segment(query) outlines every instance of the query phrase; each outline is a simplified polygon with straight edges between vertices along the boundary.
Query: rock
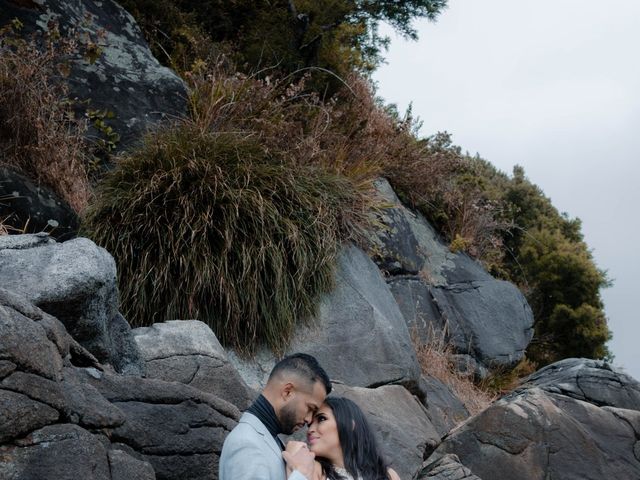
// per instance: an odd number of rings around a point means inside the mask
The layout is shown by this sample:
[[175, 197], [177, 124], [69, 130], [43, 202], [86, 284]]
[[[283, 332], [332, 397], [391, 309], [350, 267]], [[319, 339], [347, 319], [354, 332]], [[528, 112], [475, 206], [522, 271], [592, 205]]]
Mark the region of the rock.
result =
[[465, 254], [451, 252], [428, 222], [420, 215], [403, 206], [386, 180], [379, 180], [376, 185], [379, 194], [390, 207], [384, 210], [379, 219], [383, 227], [369, 234], [369, 253], [382, 271], [389, 277], [388, 281], [409, 327], [414, 330], [417, 338], [422, 341], [428, 340], [433, 331], [446, 331], [450, 341], [459, 353], [471, 355], [486, 367], [510, 368], [521, 360], [533, 334], [533, 315], [522, 293], [513, 284], [494, 279], [475, 261]]
[[126, 372], [129, 365], [136, 363], [135, 345], [118, 311], [115, 262], [109, 253], [86, 238], [78, 238], [62, 243], [57, 243], [43, 235], [0, 236], [0, 275], [3, 279], [3, 288], [18, 294], [60, 320], [73, 337], [103, 363], [109, 363]]
[[432, 424], [442, 438], [471, 415], [461, 401], [451, 390], [451, 389], [435, 377], [428, 375], [421, 376], [421, 388], [425, 393], [427, 414]]
[[[15, 331], [20, 333], [17, 337], [7, 336], [4, 344], [7, 349], [6, 355], [18, 360], [22, 359], [24, 368], [35, 370], [46, 377], [50, 367], [55, 366], [54, 375], [47, 378], [57, 378], [64, 363], [80, 366], [91, 366], [102, 369], [97, 360], [85, 349], [76, 342], [66, 331], [62, 323], [33, 305], [27, 299], [20, 295], [0, 288], [0, 312], [5, 313], [7, 322], [17, 321], [25, 324], [25, 328], [16, 327]], [[20, 344], [20, 340], [16, 342], [16, 337], [25, 340], [24, 334], [29, 331], [34, 332], [44, 332], [47, 340], [54, 347], [52, 351], [57, 350], [58, 355], [52, 354], [48, 359], [50, 364], [45, 366], [46, 360], [38, 367], [28, 359], [38, 359], [44, 352], [38, 351], [39, 333], [37, 334], [35, 339], [26, 340], [26, 350], [14, 347]], [[25, 318], [34, 321], [35, 324], [20, 321]], [[50, 345], [46, 344], [42, 346], [47, 351]], [[0, 352], [4, 343], [0, 341]]]
[[423, 480], [427, 479], [436, 480], [482, 480], [461, 464], [457, 456], [452, 454], [448, 454], [432, 462], [425, 462], [419, 472], [414, 478], [417, 480]]
[[157, 323], [150, 327], [143, 327], [132, 330], [133, 336], [140, 352], [146, 363], [147, 377], [170, 381], [177, 381], [216, 395], [233, 404], [243, 411], [252, 403], [254, 395], [228, 360], [225, 351], [210, 328], [205, 323], [194, 320], [176, 320], [162, 323]]
[[141, 461], [135, 458], [123, 451], [115, 449], [108, 451], [108, 456], [111, 475], [111, 480], [155, 480], [156, 476], [152, 466], [147, 462]]
[[476, 360], [473, 356], [466, 354], [452, 354], [450, 357], [451, 362], [454, 364], [456, 369], [460, 374], [480, 380], [485, 379], [489, 374], [489, 370], [481, 363]]
[[[85, 56], [82, 51], [72, 54], [72, 69], [66, 80], [70, 88], [70, 96], [82, 102], [88, 101], [87, 111], [102, 111], [101, 117], [96, 118], [111, 126], [121, 139], [117, 144], [119, 149], [127, 148], [135, 144], [149, 127], [165, 119], [183, 115], [186, 111], [187, 90], [183, 81], [171, 70], [160, 65], [151, 52], [132, 16], [112, 0], [97, 2], [83, 0], [23, 2], [0, 0], [0, 25], [4, 25], [17, 17], [24, 25], [21, 31], [24, 35], [47, 32], [53, 23], [58, 23], [60, 31], [64, 34], [74, 30], [81, 44], [90, 40], [100, 45], [100, 55], [93, 61]], [[90, 137], [108, 140], [98, 128], [90, 130]], [[113, 113], [113, 118], [108, 118], [108, 112]]]
[[[375, 264], [356, 246], [347, 246], [339, 254], [335, 289], [321, 300], [317, 317], [304, 326], [298, 328], [286, 353], [302, 352], [313, 355], [328, 373], [332, 380], [355, 386], [371, 387], [394, 383], [402, 384], [415, 389], [419, 379], [420, 371], [407, 327], [400, 311], [388, 287]], [[250, 387], [260, 389], [264, 386], [271, 368], [275, 363], [275, 357], [262, 351], [257, 369], [253, 360], [247, 361], [236, 355], [230, 355], [230, 359]]]
[[341, 396], [351, 399], [365, 412], [373, 430], [378, 437], [378, 441], [388, 462], [401, 478], [412, 478], [420, 467], [426, 454], [430, 454], [440, 440], [440, 436], [430, 421], [426, 411], [422, 404], [402, 386], [396, 385], [389, 385], [371, 389], [345, 386], [337, 383], [333, 395]]
[[512, 367], [523, 358], [524, 352], [532, 337], [533, 316], [530, 308], [521, 292], [512, 284], [508, 282], [493, 279], [485, 281], [460, 282], [452, 285], [433, 289], [433, 296], [446, 322], [451, 340], [459, 352], [469, 354], [487, 367]]
[[547, 392], [535, 386], [521, 390], [502, 399], [452, 432], [436, 450], [435, 458], [448, 453], [456, 454], [462, 464], [482, 478], [515, 478], [523, 480], [549, 478], [592, 480], [606, 478], [640, 478], [640, 460], [635, 456], [640, 430], [640, 411], [601, 407], [563, 395]]
[[42, 403], [35, 401], [24, 395], [4, 390], [0, 390], [0, 444], [16, 438], [36, 429], [51, 424], [58, 420], [59, 416], [58, 412], [54, 409]]
[[4, 480], [21, 480], [44, 479], [69, 480], [85, 479], [90, 480], [121, 480], [128, 479], [153, 480], [155, 476], [149, 465], [143, 466], [140, 461], [126, 457], [124, 452], [108, 452], [109, 441], [105, 438], [91, 433], [76, 425], [60, 424], [48, 426], [36, 431], [13, 445], [0, 446], [0, 477]]
[[240, 416], [239, 410], [229, 403], [215, 396], [179, 383], [107, 374], [93, 374], [84, 369], [83, 378], [125, 414], [125, 422], [119, 427], [104, 430], [112, 441], [125, 445], [152, 465], [159, 479], [177, 480], [192, 479], [210, 479], [215, 474], [224, 438], [232, 430]]
[[640, 383], [625, 373], [615, 370], [605, 361], [572, 358], [559, 361], [536, 372], [529, 377], [526, 384], [536, 386], [548, 392], [561, 394], [599, 406], [611, 406], [625, 409], [640, 410]]
[[6, 360], [0, 360], [0, 379], [2, 379], [9, 375], [11, 373], [16, 369], [16, 364], [10, 361]]
[[3, 223], [25, 233], [35, 233], [45, 231], [59, 242], [76, 237], [80, 222], [77, 214], [65, 201], [61, 199], [51, 190], [34, 182], [25, 176], [6, 167], [0, 167], [0, 217]]
[[136, 343], [134, 339], [131, 327], [124, 317], [120, 313], [116, 313], [107, 325], [108, 331], [108, 336], [111, 342], [111, 349], [110, 359], [113, 366], [116, 371], [125, 375], [144, 376], [146, 373], [146, 366]]
[[36, 373], [48, 379], [55, 380], [60, 380], [63, 364], [63, 360], [56, 344], [49, 340], [47, 333], [43, 327], [10, 306], [0, 298], [0, 349], [0, 358], [10, 362], [18, 368]]
[[403, 315], [410, 333], [415, 340], [422, 344], [426, 344], [439, 337], [446, 327], [445, 322], [438, 308], [431, 292], [432, 288], [420, 279], [409, 277], [391, 277], [388, 282], [391, 291]]

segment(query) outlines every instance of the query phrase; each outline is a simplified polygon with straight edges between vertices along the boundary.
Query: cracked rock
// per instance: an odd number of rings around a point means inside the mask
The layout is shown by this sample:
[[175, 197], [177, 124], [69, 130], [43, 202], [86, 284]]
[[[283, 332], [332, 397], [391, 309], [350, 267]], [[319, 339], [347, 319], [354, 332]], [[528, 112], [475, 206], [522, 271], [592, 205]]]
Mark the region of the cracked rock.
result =
[[210, 328], [205, 323], [194, 320], [175, 320], [155, 324], [150, 327], [143, 327], [132, 330], [135, 341], [146, 364], [147, 377], [183, 383], [218, 396], [237, 406], [241, 410], [246, 409], [252, 402], [254, 395], [235, 369], [229, 362], [225, 351]]

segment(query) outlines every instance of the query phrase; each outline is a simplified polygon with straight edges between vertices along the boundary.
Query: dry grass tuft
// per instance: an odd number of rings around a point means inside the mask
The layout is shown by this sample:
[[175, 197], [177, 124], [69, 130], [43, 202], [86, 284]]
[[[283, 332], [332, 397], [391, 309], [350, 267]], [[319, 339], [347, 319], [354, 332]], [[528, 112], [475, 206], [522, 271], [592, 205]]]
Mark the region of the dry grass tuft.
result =
[[449, 387], [456, 396], [465, 406], [471, 415], [475, 415], [486, 409], [498, 396], [482, 386], [475, 385], [472, 375], [464, 375], [457, 370], [451, 356], [455, 353], [451, 345], [446, 338], [446, 331], [442, 332], [432, 332], [430, 336], [430, 342], [426, 344], [420, 344], [414, 339], [414, 345], [423, 373], [433, 376]]
[[87, 204], [91, 192], [85, 167], [84, 134], [86, 127], [84, 122], [76, 120], [63, 85], [55, 80], [60, 77], [68, 50], [73, 45], [53, 43], [39, 38], [40, 46], [36, 46], [36, 42], [17, 39], [10, 29], [0, 30], [0, 152], [3, 163], [17, 168], [31, 178], [48, 186], [80, 213]]
[[236, 73], [222, 58], [212, 67], [196, 67], [187, 77], [192, 91], [190, 118], [149, 135], [141, 148], [120, 158], [114, 170], [106, 176], [84, 218], [84, 232], [113, 254], [118, 265], [120, 291], [124, 313], [133, 325], [142, 325], [173, 318], [198, 318], [209, 323], [222, 342], [247, 352], [264, 342], [277, 351], [285, 347], [295, 325], [308, 319], [315, 311], [321, 294], [331, 289], [336, 256], [343, 241], [358, 241], [370, 220], [369, 212], [377, 203], [371, 186], [379, 171], [370, 165], [349, 163], [344, 147], [348, 142], [334, 125], [331, 110], [314, 95], [305, 93], [303, 80], [295, 83], [269, 78], [261, 79]]

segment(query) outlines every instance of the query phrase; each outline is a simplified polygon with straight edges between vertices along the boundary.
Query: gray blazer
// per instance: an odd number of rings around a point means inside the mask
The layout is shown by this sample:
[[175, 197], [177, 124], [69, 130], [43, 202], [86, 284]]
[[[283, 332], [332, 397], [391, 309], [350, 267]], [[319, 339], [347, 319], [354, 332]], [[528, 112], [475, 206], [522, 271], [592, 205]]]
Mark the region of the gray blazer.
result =
[[[238, 424], [225, 439], [219, 463], [219, 480], [286, 480], [286, 472], [281, 449], [266, 427], [255, 415], [245, 412], [242, 416]], [[289, 480], [308, 480], [296, 469], [289, 477]]]

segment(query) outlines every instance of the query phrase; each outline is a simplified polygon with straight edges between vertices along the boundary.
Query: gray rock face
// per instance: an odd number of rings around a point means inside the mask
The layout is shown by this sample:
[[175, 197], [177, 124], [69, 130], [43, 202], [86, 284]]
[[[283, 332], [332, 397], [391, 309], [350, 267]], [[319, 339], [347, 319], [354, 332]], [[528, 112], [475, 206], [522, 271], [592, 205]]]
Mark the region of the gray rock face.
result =
[[442, 438], [447, 434], [455, 427], [471, 416], [464, 405], [460, 400], [448, 387], [435, 377], [428, 375], [421, 376], [421, 388], [425, 393], [427, 414], [432, 424]]
[[380, 229], [370, 235], [370, 253], [382, 271], [390, 276], [388, 282], [409, 326], [421, 341], [428, 340], [432, 330], [446, 329], [451, 342], [460, 353], [471, 355], [487, 367], [511, 367], [521, 359], [532, 337], [533, 315], [523, 295], [513, 284], [494, 279], [480, 265], [465, 254], [452, 253], [425, 219], [403, 206], [386, 180], [379, 180], [377, 184], [378, 192], [391, 207], [385, 210], [380, 219], [385, 228]]
[[155, 324], [151, 327], [136, 328], [132, 331], [136, 343], [146, 363], [147, 377], [170, 381], [177, 381], [216, 395], [235, 405], [241, 410], [246, 409], [252, 402], [254, 395], [227, 359], [226, 353], [213, 332], [205, 323], [194, 320], [178, 320]]
[[[541, 389], [534, 382], [497, 402], [483, 412], [452, 432], [438, 448], [430, 461], [450, 453], [457, 455], [463, 465], [482, 478], [517, 478], [522, 480], [548, 478], [595, 480], [605, 478], [640, 478], [640, 458], [638, 454], [638, 441], [640, 430], [640, 411], [612, 406], [601, 406], [577, 399], [574, 391], [564, 388], [564, 381], [577, 375], [585, 384], [602, 382], [602, 372], [597, 368], [572, 369], [564, 365], [555, 364], [532, 377], [546, 378]], [[566, 374], [554, 388], [550, 377], [562, 371]], [[619, 391], [615, 402], [629, 404], [629, 397]], [[631, 379], [630, 388], [634, 391], [639, 384]]]
[[625, 409], [640, 410], [640, 383], [625, 373], [615, 370], [606, 362], [597, 360], [572, 358], [559, 361], [536, 372], [528, 378], [527, 385], [536, 386], [548, 392], [561, 394], [573, 398], [591, 403], [597, 406], [609, 406]]
[[417, 480], [431, 479], [432, 480], [482, 480], [475, 475], [467, 468], [460, 464], [458, 457], [452, 454], [447, 454], [432, 463], [425, 462], [415, 478]]
[[0, 167], [0, 216], [4, 224], [20, 230], [26, 228], [26, 233], [34, 233], [46, 231], [56, 240], [63, 241], [75, 237], [79, 226], [79, 217], [68, 204], [56, 196], [54, 192], [45, 187], [38, 185], [26, 177], [6, 167]]
[[[373, 387], [386, 384], [397, 383], [413, 388], [418, 384], [420, 370], [406, 324], [388, 287], [376, 266], [363, 251], [354, 246], [343, 248], [339, 257], [334, 291], [324, 297], [320, 304], [318, 316], [306, 327], [300, 327], [296, 332], [287, 353], [302, 352], [315, 356], [332, 379], [352, 386]], [[230, 355], [230, 359], [251, 388], [262, 389], [275, 360], [274, 356], [262, 351], [256, 360], [246, 361], [236, 355]]]
[[403, 387], [398, 385], [389, 385], [371, 389], [355, 387], [348, 387], [337, 383], [334, 395], [342, 396], [353, 400], [365, 412], [373, 430], [378, 437], [378, 441], [388, 462], [401, 478], [411, 479], [421, 466], [426, 453], [430, 453], [440, 441], [440, 436], [430, 421], [426, 411], [421, 403]]
[[115, 262], [109, 253], [86, 238], [78, 238], [62, 243], [57, 243], [46, 234], [0, 236], [0, 276], [3, 280], [3, 288], [16, 293], [62, 321], [71, 335], [102, 362], [111, 364], [120, 371], [139, 372], [140, 364], [127, 324], [118, 313]]
[[[66, 333], [62, 324], [15, 294], [0, 290], [0, 357], [4, 374], [0, 382], [0, 479], [20, 480], [40, 478], [124, 480], [128, 479], [180, 479], [210, 479], [215, 473], [224, 438], [235, 425], [240, 414], [237, 408], [216, 396], [179, 383], [104, 373], [95, 359]], [[92, 365], [84, 369], [77, 364]]]
[[[0, 478], [11, 480], [44, 479], [53, 478], [63, 480], [89, 479], [94, 480], [113, 480], [125, 478], [134, 478], [144, 480], [152, 480], [156, 478], [148, 463], [145, 468], [131, 468], [126, 466], [123, 452], [117, 453], [112, 462], [109, 443], [106, 439], [72, 424], [59, 424], [45, 427], [32, 433], [28, 436], [15, 442], [15, 445], [0, 445]], [[115, 476], [110, 471], [110, 464], [116, 467]], [[142, 471], [144, 476], [132, 476]], [[127, 462], [135, 462], [134, 458], [129, 458]]]
[[110, 402], [123, 412], [126, 421], [120, 426], [106, 430], [111, 441], [123, 444], [137, 457], [151, 463], [159, 479], [182, 480], [186, 478], [196, 480], [212, 479], [218, 470], [218, 463], [224, 439], [237, 423], [240, 413], [237, 408], [216, 396], [179, 383], [150, 379], [141, 379], [131, 376], [101, 375], [84, 370], [84, 380], [93, 386]]
[[[61, 32], [66, 33], [71, 29], [76, 31], [81, 40], [86, 35], [101, 46], [102, 52], [94, 62], [78, 53], [74, 59], [72, 71], [67, 80], [72, 98], [76, 97], [82, 101], [89, 101], [88, 109], [114, 112], [115, 118], [105, 121], [122, 137], [118, 147], [123, 148], [135, 143], [149, 126], [169, 116], [182, 115], [186, 110], [186, 88], [183, 81], [172, 71], [160, 65], [152, 55], [134, 19], [113, 0], [104, 0], [100, 2], [77, 0], [61, 1], [16, 2], [0, 0], [0, 26], [17, 17], [24, 25], [22, 30], [25, 34], [47, 31], [52, 22], [57, 22]], [[100, 131], [92, 132], [94, 138], [101, 138]]]

